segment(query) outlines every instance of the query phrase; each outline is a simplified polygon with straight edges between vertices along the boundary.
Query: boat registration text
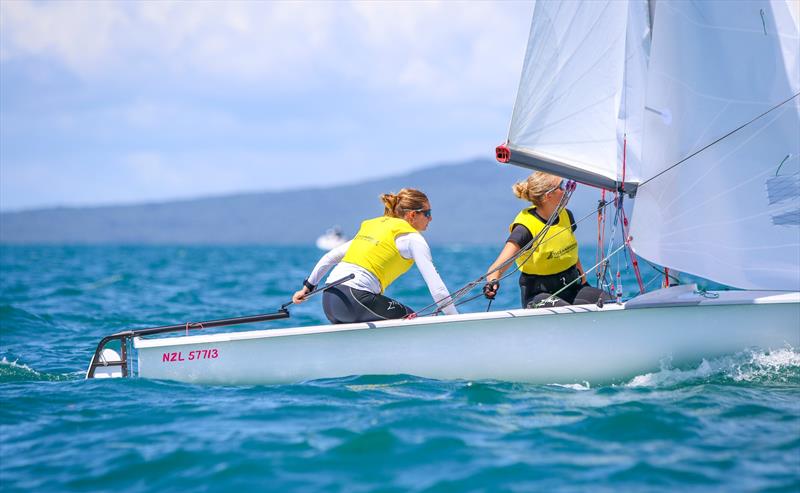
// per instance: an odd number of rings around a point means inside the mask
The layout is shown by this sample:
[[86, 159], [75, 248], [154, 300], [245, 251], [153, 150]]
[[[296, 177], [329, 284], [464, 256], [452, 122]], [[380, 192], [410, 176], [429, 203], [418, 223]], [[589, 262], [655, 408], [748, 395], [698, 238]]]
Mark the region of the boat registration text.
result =
[[179, 362], [196, 360], [207, 359], [215, 359], [219, 357], [219, 351], [215, 348], [207, 349], [189, 351], [185, 358], [182, 352], [167, 352], [162, 354], [162, 362]]

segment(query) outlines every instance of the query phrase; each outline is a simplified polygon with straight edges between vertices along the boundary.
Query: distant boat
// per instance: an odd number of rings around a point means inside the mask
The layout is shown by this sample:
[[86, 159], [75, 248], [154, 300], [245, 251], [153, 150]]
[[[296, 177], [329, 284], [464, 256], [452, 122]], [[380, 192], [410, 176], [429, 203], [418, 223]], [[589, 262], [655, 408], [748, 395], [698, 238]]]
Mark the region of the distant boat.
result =
[[331, 250], [347, 242], [347, 239], [343, 235], [340, 228], [337, 226], [328, 230], [316, 240], [316, 245], [319, 249], [327, 251]]

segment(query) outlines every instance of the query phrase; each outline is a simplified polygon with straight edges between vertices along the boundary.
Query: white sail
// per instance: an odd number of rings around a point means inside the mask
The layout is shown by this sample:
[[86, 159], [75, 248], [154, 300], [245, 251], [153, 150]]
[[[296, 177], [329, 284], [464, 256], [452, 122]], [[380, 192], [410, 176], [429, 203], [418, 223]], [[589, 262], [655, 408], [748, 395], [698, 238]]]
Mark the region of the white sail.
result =
[[734, 9], [729, 2], [657, 2], [648, 80], [642, 179], [635, 202], [632, 233], [635, 252], [654, 262], [738, 288], [800, 290], [800, 97], [800, 79], [797, 1], [737, 1]]
[[639, 157], [639, 136], [642, 126], [642, 102], [650, 39], [648, 4], [645, 0], [631, 1], [600, 0], [589, 2], [568, 1], [560, 2], [536, 2], [522, 74], [506, 146], [511, 150], [511, 163], [551, 172], [597, 186], [615, 190], [622, 177], [623, 136], [627, 133], [628, 138], [625, 180], [635, 187]]
[[651, 44], [649, 1], [630, 1], [628, 5], [626, 44], [622, 92], [620, 96], [619, 113], [616, 124], [617, 144], [616, 170], [618, 183], [626, 182], [638, 184], [640, 177], [642, 142], [644, 127], [644, 111], [647, 76]]

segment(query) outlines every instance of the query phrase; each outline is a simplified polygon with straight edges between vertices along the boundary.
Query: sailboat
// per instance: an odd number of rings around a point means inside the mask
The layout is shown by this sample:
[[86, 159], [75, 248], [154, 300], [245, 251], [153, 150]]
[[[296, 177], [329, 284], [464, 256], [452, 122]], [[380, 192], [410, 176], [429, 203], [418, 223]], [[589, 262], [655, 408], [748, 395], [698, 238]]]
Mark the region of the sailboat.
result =
[[[242, 331], [196, 336], [196, 329], [266, 321], [290, 316], [286, 304], [273, 314], [120, 332], [104, 338], [96, 349], [86, 377], [137, 376], [208, 384], [250, 384], [283, 383], [361, 374], [407, 374], [436, 379], [489, 379], [537, 383], [611, 383], [657, 370], [666, 363], [678, 367], [745, 350], [800, 349], [800, 43], [797, 1], [759, 0], [737, 2], [736, 9], [723, 2], [598, 1], [586, 2], [536, 2], [526, 54], [507, 141], [497, 149], [498, 161], [543, 170], [607, 191], [618, 199], [636, 197], [629, 228], [623, 224], [624, 245], [634, 256], [739, 289], [707, 292], [694, 285], [674, 286], [642, 294], [625, 302], [499, 311], [353, 324]], [[164, 338], [161, 334], [177, 331], [181, 335]]]

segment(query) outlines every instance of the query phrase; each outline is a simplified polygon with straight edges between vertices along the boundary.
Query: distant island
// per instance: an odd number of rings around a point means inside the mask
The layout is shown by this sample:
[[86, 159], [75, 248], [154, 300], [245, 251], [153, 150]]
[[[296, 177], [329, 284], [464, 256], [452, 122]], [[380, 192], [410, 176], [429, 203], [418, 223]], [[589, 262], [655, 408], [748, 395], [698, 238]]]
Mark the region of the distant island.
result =
[[[362, 220], [383, 214], [379, 194], [410, 187], [422, 189], [431, 198], [434, 220], [425, 235], [431, 244], [502, 244], [507, 235], [509, 223], [524, 203], [511, 194], [511, 185], [531, 172], [517, 167], [501, 165], [487, 159], [478, 159], [465, 162], [436, 165], [406, 174], [327, 188], [314, 188], [242, 194], [145, 204], [95, 207], [64, 207], [0, 213], [0, 243], [7, 244], [274, 244], [313, 244], [316, 238], [334, 225], [338, 225], [346, 236], [353, 236]], [[570, 206], [578, 219], [595, 207], [598, 194], [596, 190], [579, 187]], [[593, 221], [586, 221], [578, 230], [580, 241], [590, 241], [596, 234]]]

